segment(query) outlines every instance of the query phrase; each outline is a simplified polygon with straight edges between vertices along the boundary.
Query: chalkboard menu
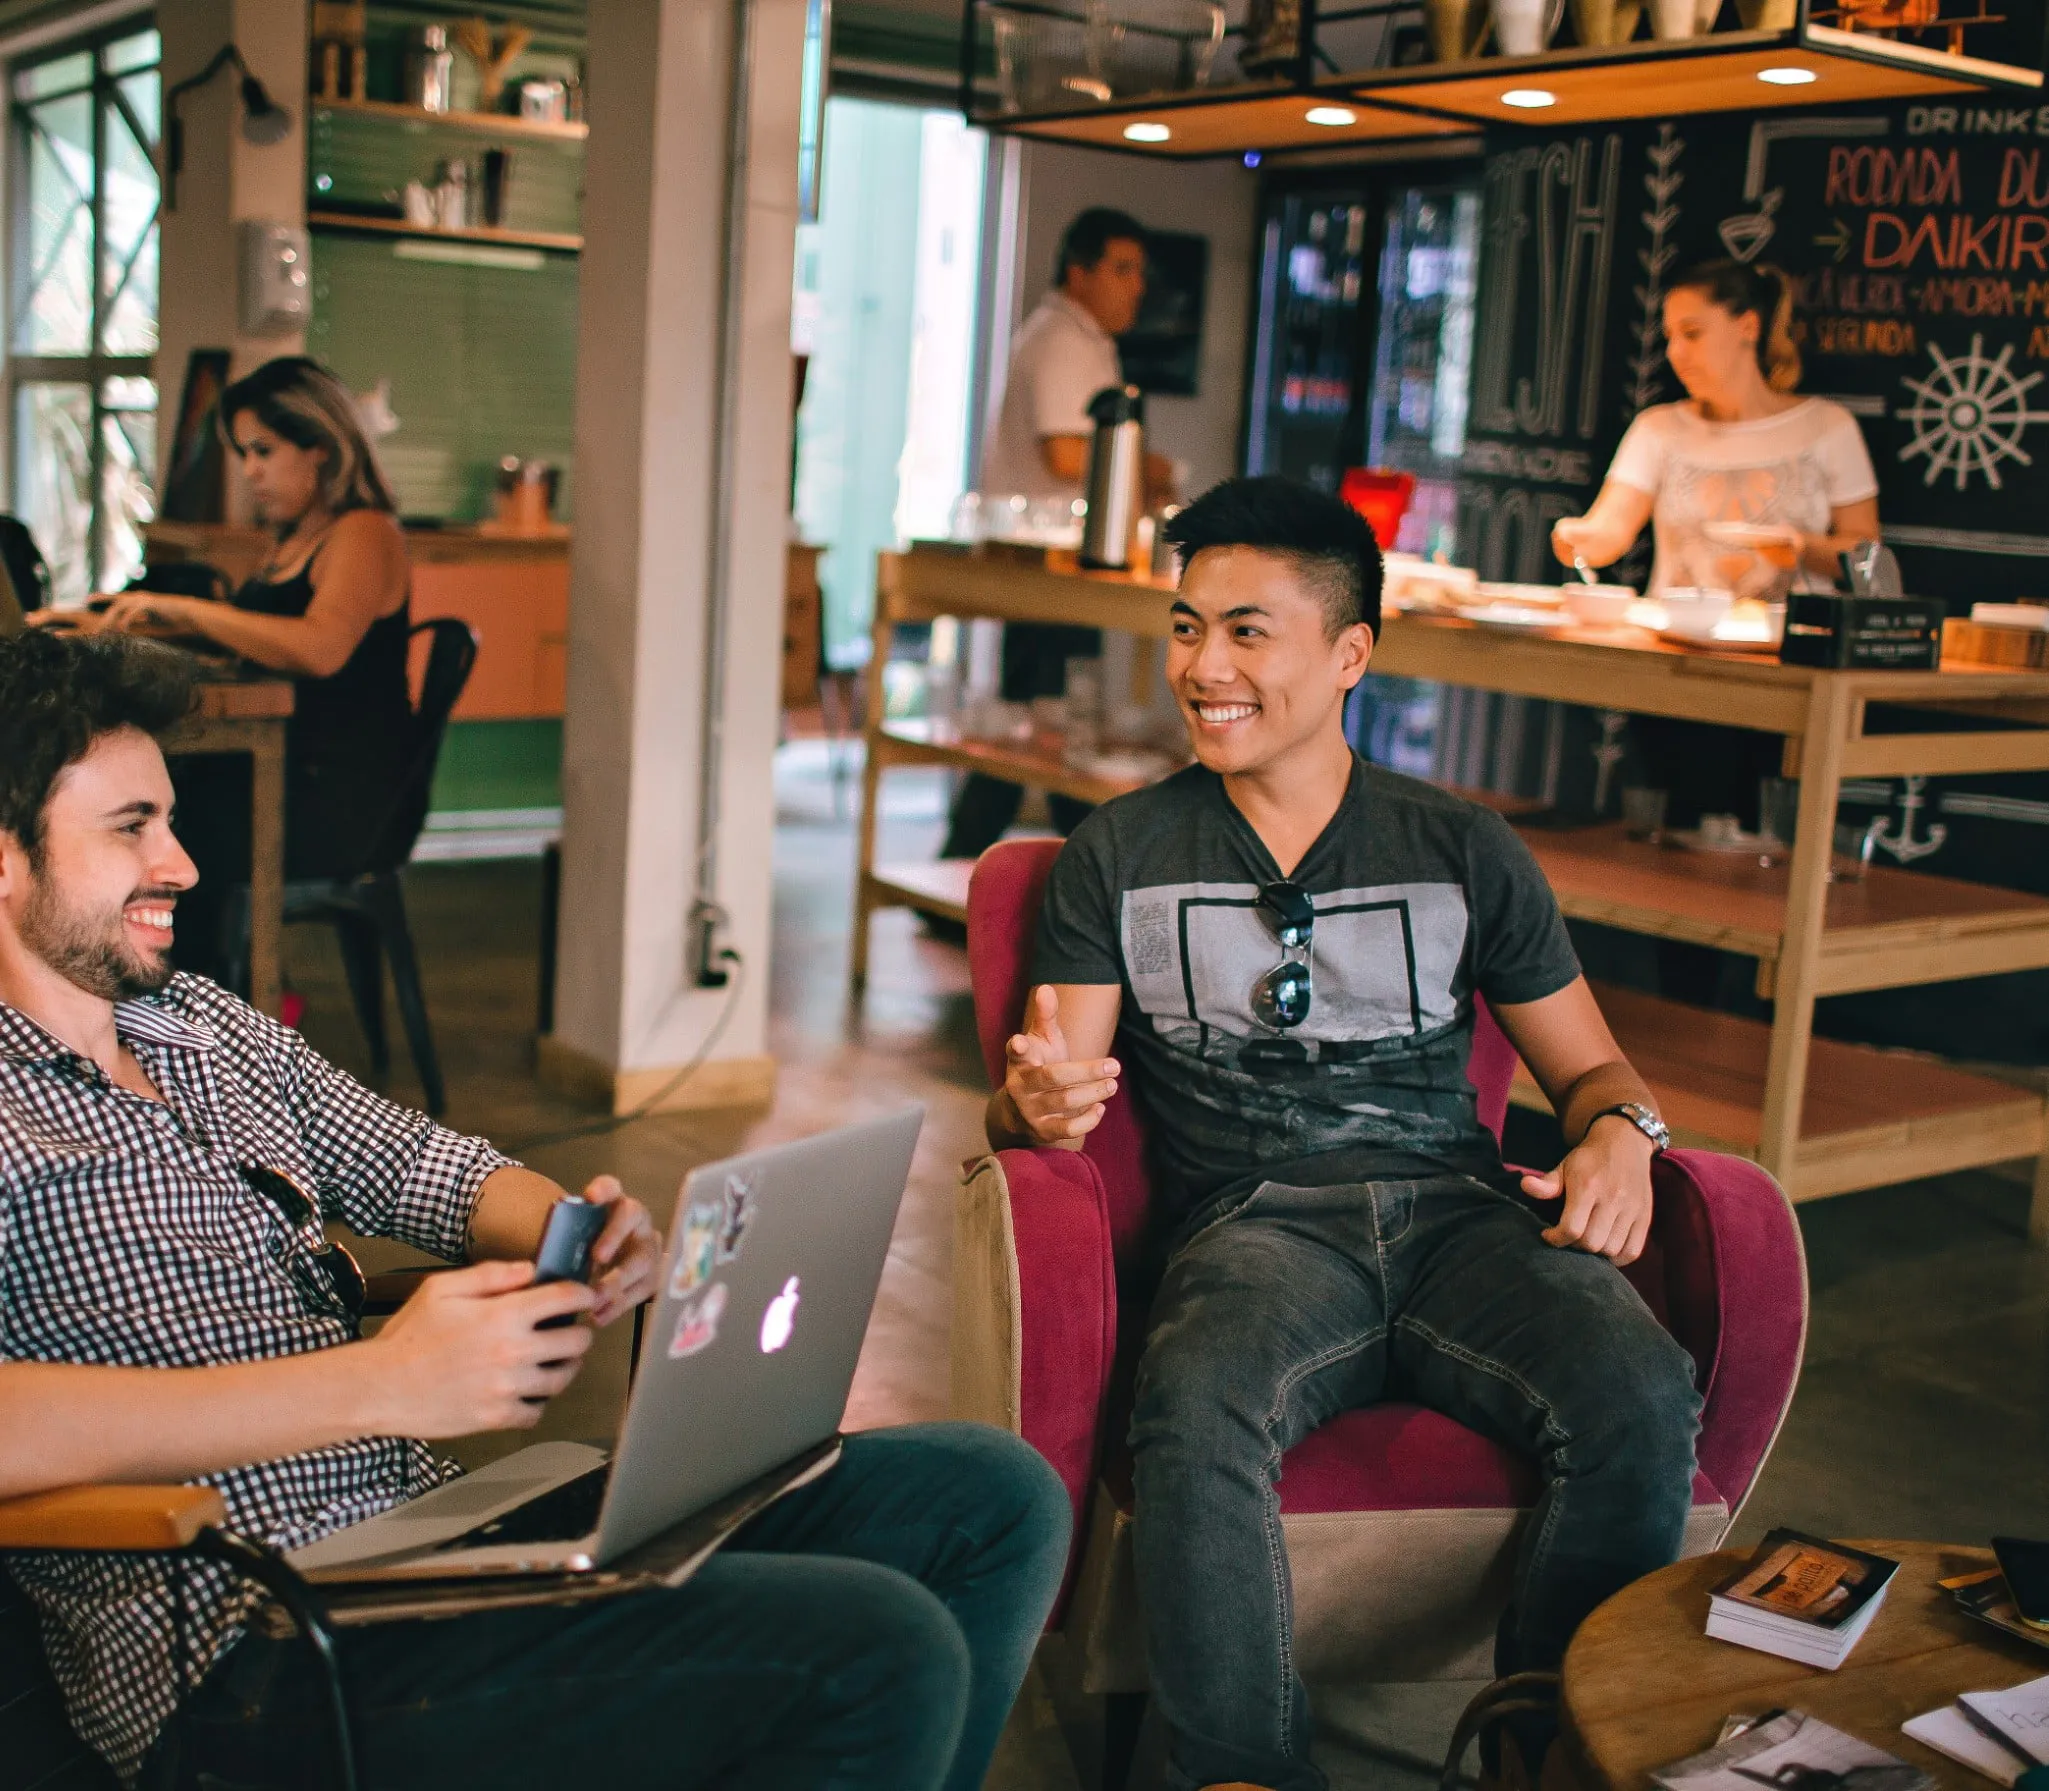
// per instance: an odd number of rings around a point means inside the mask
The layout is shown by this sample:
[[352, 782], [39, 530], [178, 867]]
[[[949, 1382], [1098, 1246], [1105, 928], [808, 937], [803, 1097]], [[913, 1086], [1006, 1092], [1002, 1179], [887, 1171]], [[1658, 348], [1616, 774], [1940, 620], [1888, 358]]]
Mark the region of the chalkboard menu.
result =
[[[1549, 524], [1590, 504], [1623, 431], [1639, 408], [1683, 396], [1662, 358], [1661, 305], [1671, 278], [1692, 262], [1721, 254], [1774, 264], [1795, 278], [1807, 392], [1834, 398], [1859, 418], [1878, 474], [1883, 535], [1899, 554], [1908, 589], [1950, 603], [2049, 592], [2049, 107], [1986, 100], [1591, 126], [1549, 137], [1501, 136], [1489, 145], [1469, 431], [1461, 478], [1460, 545], [1488, 577], [1552, 578]], [[1642, 576], [1647, 541], [1626, 569]]]

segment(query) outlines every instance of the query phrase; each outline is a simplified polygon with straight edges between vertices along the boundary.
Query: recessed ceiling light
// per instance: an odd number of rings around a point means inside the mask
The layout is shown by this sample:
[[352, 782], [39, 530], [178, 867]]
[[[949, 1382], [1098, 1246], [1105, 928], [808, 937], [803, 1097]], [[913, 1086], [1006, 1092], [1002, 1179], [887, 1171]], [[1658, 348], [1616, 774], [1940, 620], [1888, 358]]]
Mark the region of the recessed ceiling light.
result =
[[1351, 109], [1340, 106], [1314, 106], [1305, 113], [1306, 122], [1316, 126], [1339, 127], [1349, 126], [1357, 122], [1357, 114]]
[[1774, 66], [1759, 71], [1757, 78], [1762, 82], [1778, 86], [1799, 86], [1813, 83], [1818, 80], [1817, 72], [1809, 68], [1794, 66]]
[[1551, 107], [1557, 103], [1556, 95], [1548, 90], [1532, 88], [1518, 88], [1505, 91], [1500, 97], [1503, 104], [1520, 109], [1539, 109]]
[[1122, 134], [1126, 140], [1138, 143], [1159, 143], [1168, 141], [1171, 135], [1169, 128], [1162, 123], [1142, 121], [1126, 125]]

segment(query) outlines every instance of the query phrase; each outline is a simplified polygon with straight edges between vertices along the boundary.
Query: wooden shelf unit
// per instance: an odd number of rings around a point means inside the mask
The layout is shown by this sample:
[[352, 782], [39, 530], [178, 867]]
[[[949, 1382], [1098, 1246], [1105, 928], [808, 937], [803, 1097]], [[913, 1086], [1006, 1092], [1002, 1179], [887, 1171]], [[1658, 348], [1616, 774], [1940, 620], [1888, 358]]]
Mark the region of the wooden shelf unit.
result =
[[[1810, 1045], [1800, 1132], [1790, 1158], [1774, 1168], [1775, 1176], [1795, 1202], [2016, 1158], [2039, 1157], [2049, 1143], [2041, 1091], [1958, 1069], [1932, 1057], [1815, 1038]], [[1753, 1158], [1760, 1156], [1772, 1027], [1744, 1017], [1700, 1010], [1678, 1002], [1608, 985], [1594, 985], [1598, 1001], [1623, 1052], [1650, 1085], [1678, 1143]], [[1549, 1113], [1549, 1103], [1520, 1064], [1510, 1094], [1518, 1106]]]
[[[1757, 959], [1766, 972], [1761, 993], [1769, 995], [1784, 936], [1790, 867], [1784, 862], [1763, 866], [1754, 855], [1698, 852], [1630, 840], [1618, 824], [1561, 832], [1529, 827], [1523, 835], [1568, 916], [1636, 933], [1704, 945]], [[2049, 898], [1874, 865], [1864, 881], [1829, 883], [1815, 993], [1832, 995], [2049, 966]]]
[[589, 135], [589, 125], [583, 121], [553, 122], [527, 119], [514, 114], [452, 110], [436, 111], [409, 104], [368, 99], [314, 96], [308, 100], [311, 110], [362, 115], [417, 128], [443, 128], [475, 135], [539, 142], [582, 143]]
[[[1829, 880], [1837, 797], [1844, 777], [2049, 769], [2049, 672], [1966, 666], [1927, 672], [1827, 671], [1784, 665], [1769, 656], [1681, 647], [1639, 632], [1572, 628], [1513, 633], [1435, 615], [1389, 614], [1374, 652], [1375, 672], [1540, 699], [1749, 728], [1784, 736], [1784, 773], [1802, 779], [1796, 850], [1778, 865], [1632, 842], [1616, 827], [1521, 830], [1569, 916], [1753, 956], [1776, 1006], [1770, 1025], [1613, 988], [1601, 991], [1604, 1012], [1685, 1139], [1759, 1160], [1797, 1201], [2026, 1157], [2036, 1162], [2030, 1236], [2049, 1244], [2049, 1101], [2043, 1089], [1972, 1073], [1929, 1058], [1814, 1038], [1813, 1009], [1818, 997], [2049, 966], [2049, 899], [1876, 865], [1860, 883]], [[1164, 584], [943, 549], [879, 556], [853, 960], [856, 988], [866, 979], [868, 916], [894, 904], [952, 916], [965, 899], [967, 866], [878, 867], [874, 860], [877, 783], [892, 764], [948, 764], [1099, 802], [1129, 787], [1073, 772], [1049, 738], [1015, 746], [930, 738], [922, 727], [883, 721], [882, 680], [897, 624], [952, 617], [1087, 624], [1159, 639], [1168, 633], [1171, 590]], [[1870, 732], [1875, 708], [1915, 710], [1915, 732]], [[1526, 803], [1480, 795], [1513, 817]], [[1542, 1104], [1526, 1081], [1517, 1098]]]
[[317, 231], [356, 232], [427, 241], [441, 241], [536, 249], [553, 252], [579, 253], [584, 245], [583, 235], [575, 233], [513, 230], [486, 226], [448, 227], [417, 226], [399, 219], [314, 209], [307, 213], [308, 228]]

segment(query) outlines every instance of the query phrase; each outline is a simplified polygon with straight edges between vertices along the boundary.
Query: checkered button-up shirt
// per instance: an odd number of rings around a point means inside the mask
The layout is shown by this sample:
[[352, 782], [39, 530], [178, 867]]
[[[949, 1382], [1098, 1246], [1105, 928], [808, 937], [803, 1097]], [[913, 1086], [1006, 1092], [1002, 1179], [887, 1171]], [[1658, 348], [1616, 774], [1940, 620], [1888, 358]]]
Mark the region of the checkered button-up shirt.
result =
[[[0, 1360], [179, 1368], [275, 1358], [343, 1345], [358, 1334], [310, 1257], [325, 1243], [316, 1220], [299, 1227], [239, 1173], [244, 1166], [281, 1170], [318, 1195], [325, 1215], [360, 1234], [393, 1237], [451, 1261], [467, 1256], [470, 1215], [483, 1180], [509, 1159], [374, 1095], [323, 1059], [299, 1037], [206, 980], [179, 975], [162, 994], [117, 1007], [116, 1028], [165, 1100], [133, 1095], [16, 1010], [0, 1003]], [[131, 1778], [178, 1699], [239, 1635], [260, 1594], [215, 1566], [188, 1564], [176, 1582], [160, 1556], [16, 1554], [8, 1566], [41, 1615], [46, 1648], [78, 1733]], [[206, 1477], [224, 1497], [231, 1529], [289, 1551], [428, 1489], [456, 1472], [416, 1439], [363, 1438]]]

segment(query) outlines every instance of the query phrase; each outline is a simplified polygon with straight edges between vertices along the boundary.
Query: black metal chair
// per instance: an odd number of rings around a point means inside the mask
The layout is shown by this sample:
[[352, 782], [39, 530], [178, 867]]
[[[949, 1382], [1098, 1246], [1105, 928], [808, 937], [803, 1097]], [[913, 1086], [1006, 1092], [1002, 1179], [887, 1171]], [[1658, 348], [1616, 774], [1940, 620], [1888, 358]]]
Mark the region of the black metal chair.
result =
[[[71, 1730], [62, 1696], [46, 1661], [35, 1611], [5, 1570], [4, 1555], [13, 1550], [152, 1554], [171, 1562], [209, 1560], [261, 1585], [289, 1615], [318, 1662], [327, 1703], [326, 1734], [309, 1735], [307, 1785], [355, 1791], [353, 1739], [331, 1628], [321, 1599], [274, 1550], [241, 1538], [226, 1528], [224, 1502], [213, 1487], [186, 1484], [81, 1486], [0, 1501], [0, 1783], [13, 1791], [120, 1791], [120, 1782], [102, 1757]], [[393, 1270], [368, 1277], [364, 1317], [385, 1318], [408, 1298], [426, 1270]]]
[[[354, 1006], [376, 1071], [382, 1075], [391, 1065], [383, 1002], [383, 964], [389, 962], [401, 1020], [430, 1114], [438, 1117], [445, 1109], [445, 1087], [434, 1043], [399, 876], [425, 824], [438, 757], [451, 712], [465, 688], [478, 654], [478, 635], [465, 621], [438, 617], [415, 625], [410, 636], [430, 638], [426, 662], [414, 715], [412, 751], [385, 818], [375, 835], [377, 845], [365, 867], [349, 878], [286, 883], [283, 918], [286, 924], [324, 923], [334, 928]], [[243, 941], [239, 970], [246, 986], [246, 905], [236, 930]]]

